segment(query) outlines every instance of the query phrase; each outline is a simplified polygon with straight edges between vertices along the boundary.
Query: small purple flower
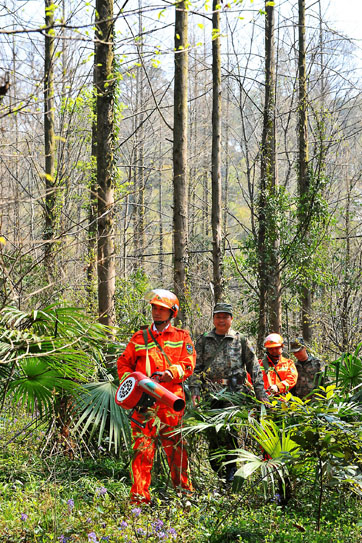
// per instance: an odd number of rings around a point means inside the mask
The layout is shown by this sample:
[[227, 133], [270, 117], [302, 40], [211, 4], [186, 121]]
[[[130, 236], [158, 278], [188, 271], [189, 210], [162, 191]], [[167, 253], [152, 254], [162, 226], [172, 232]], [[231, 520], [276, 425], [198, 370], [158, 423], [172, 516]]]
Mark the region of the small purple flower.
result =
[[98, 543], [98, 542], [95, 532], [90, 532], [88, 535], [88, 542], [97, 543]]
[[125, 521], [121, 521], [120, 525], [119, 530], [121, 530], [127, 527], [128, 525], [129, 524]]
[[60, 542], [61, 543], [66, 543], [71, 539], [63, 535], [62, 535], [58, 538]]
[[172, 535], [171, 536], [171, 538], [175, 538], [177, 537], [177, 533], [175, 529], [173, 528], [169, 528], [168, 530], [168, 534]]
[[105, 487], [101, 487], [96, 489], [97, 496], [105, 496], [103, 495], [107, 494], [107, 489]]
[[68, 511], [71, 512], [74, 507], [74, 501], [73, 499], [69, 499], [67, 502], [68, 506]]
[[86, 524], [87, 522], [88, 524], [92, 522], [92, 520], [89, 516], [86, 520]]
[[164, 523], [162, 520], [159, 519], [152, 523], [152, 526], [155, 532], [160, 532], [162, 527], [163, 527]]
[[156, 522], [152, 522], [151, 527], [152, 525], [153, 530], [155, 533], [160, 532], [162, 527], [163, 527], [163, 520], [158, 519], [154, 521]]
[[163, 531], [159, 531], [157, 534], [158, 538], [161, 539], [165, 539], [167, 536], [165, 532]]
[[22, 513], [20, 519], [25, 522], [28, 518], [28, 515], [26, 513]]
[[139, 517], [141, 513], [141, 508], [137, 507], [131, 510], [132, 514], [136, 517]]
[[138, 528], [137, 530], [137, 534], [141, 536], [146, 536], [147, 534], [147, 532], [141, 528]]

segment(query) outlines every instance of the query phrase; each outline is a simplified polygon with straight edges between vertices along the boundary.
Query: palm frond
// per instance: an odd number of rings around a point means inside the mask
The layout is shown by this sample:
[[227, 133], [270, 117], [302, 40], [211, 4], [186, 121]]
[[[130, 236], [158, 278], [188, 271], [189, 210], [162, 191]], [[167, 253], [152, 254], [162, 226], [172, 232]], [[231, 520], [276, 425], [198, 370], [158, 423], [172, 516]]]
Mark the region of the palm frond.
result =
[[50, 367], [42, 360], [35, 358], [29, 358], [23, 365], [20, 372], [18, 371], [13, 379], [9, 382], [8, 391], [14, 404], [20, 404], [26, 407], [28, 411], [33, 412], [37, 410], [42, 414], [52, 412], [53, 401], [56, 393], [65, 390], [72, 392], [80, 386], [76, 383], [66, 378], [55, 370]]
[[284, 428], [280, 429], [273, 420], [263, 419], [259, 422], [254, 419], [251, 424], [250, 429], [250, 433], [262, 448], [271, 458], [276, 459], [283, 457], [283, 456], [296, 454], [299, 448], [296, 442], [291, 438], [291, 432], [286, 432]]
[[246, 479], [250, 476], [255, 472], [260, 469], [263, 463], [262, 457], [255, 454], [251, 452], [246, 450], [241, 449], [237, 451], [238, 456], [238, 460], [241, 464], [236, 473], [236, 475]]
[[[93, 433], [98, 431], [98, 444], [102, 442], [107, 428], [110, 449], [113, 445], [117, 451], [122, 441], [129, 447], [130, 441], [130, 428], [126, 414], [114, 402], [116, 385], [108, 380], [104, 357], [107, 353], [120, 351], [120, 345], [110, 340], [111, 329], [96, 322], [83, 311], [77, 308], [52, 305], [44, 308], [28, 312], [24, 312], [12, 307], [3, 308], [0, 312], [0, 387], [4, 399], [9, 394], [13, 401], [24, 406], [30, 411], [44, 413], [49, 416], [54, 416], [58, 394], [65, 392], [74, 396], [75, 391], [80, 398], [78, 405], [82, 404], [81, 419], [77, 424], [77, 428], [82, 427], [83, 434], [89, 430]], [[97, 373], [106, 378], [106, 382], [80, 385], [94, 379]]]
[[107, 381], [105, 382], [94, 382], [84, 385], [84, 391], [78, 399], [77, 404], [78, 410], [80, 414], [78, 421], [75, 427], [75, 431], [81, 429], [80, 435], [83, 436], [90, 430], [90, 437], [92, 437], [98, 428], [98, 445], [101, 444], [104, 434], [105, 429], [108, 424], [109, 430], [109, 450], [114, 446], [116, 454], [122, 441], [129, 450], [131, 442], [131, 434], [129, 421], [125, 411], [116, 404], [114, 399], [116, 394], [117, 386], [114, 381]]
[[29, 357], [43, 358], [49, 366], [58, 371], [64, 371], [67, 377], [75, 379], [82, 379], [84, 374], [89, 378], [96, 365], [101, 365], [104, 348], [109, 344], [108, 328], [92, 321], [84, 312], [75, 308], [49, 306], [51, 307], [27, 313], [22, 312], [17, 309], [7, 307], [0, 310], [0, 350], [1, 364], [7, 364], [15, 361], [21, 364]]
[[270, 485], [275, 493], [275, 476], [279, 479], [284, 486], [285, 478], [288, 472], [286, 466], [281, 458], [264, 458], [260, 455], [257, 455], [249, 451], [242, 449], [236, 451], [238, 458], [238, 463], [241, 464], [234, 475], [239, 476], [245, 479], [249, 478], [250, 476], [259, 471], [260, 473], [260, 479], [263, 485], [265, 498], [267, 495], [268, 485]]
[[334, 368], [336, 384], [344, 390], [349, 391], [355, 387], [362, 383], [362, 359], [361, 355], [362, 347], [362, 342], [360, 342], [353, 353], [344, 353], [330, 365]]
[[0, 325], [7, 327], [16, 329], [21, 325], [25, 325], [25, 324], [29, 318], [29, 314], [14, 307], [8, 306], [2, 308], [0, 312]]

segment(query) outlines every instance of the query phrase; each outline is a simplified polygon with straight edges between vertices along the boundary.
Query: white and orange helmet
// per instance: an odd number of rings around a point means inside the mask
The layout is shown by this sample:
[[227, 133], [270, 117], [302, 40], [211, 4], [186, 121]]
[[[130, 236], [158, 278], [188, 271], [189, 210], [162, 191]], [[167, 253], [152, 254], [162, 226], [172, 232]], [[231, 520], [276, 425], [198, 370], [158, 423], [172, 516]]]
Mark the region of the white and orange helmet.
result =
[[275, 347], [283, 347], [284, 343], [282, 336], [276, 333], [271, 333], [265, 338], [264, 343], [264, 347], [267, 349]]
[[177, 315], [180, 306], [179, 301], [176, 295], [171, 292], [167, 290], [161, 289], [155, 289], [146, 295], [146, 299], [149, 300], [150, 305], [158, 305], [158, 306], [170, 309], [172, 312], [172, 316], [174, 319]]

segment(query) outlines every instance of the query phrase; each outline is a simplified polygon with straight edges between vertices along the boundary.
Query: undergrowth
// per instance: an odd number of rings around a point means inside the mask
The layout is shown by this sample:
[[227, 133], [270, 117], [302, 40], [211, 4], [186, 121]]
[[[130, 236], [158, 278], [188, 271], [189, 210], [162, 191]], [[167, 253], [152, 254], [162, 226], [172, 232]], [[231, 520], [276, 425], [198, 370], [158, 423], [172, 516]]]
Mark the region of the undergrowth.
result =
[[0, 447], [0, 543], [105, 542], [121, 543], [170, 541], [204, 543], [235, 543], [240, 542], [259, 543], [326, 543], [362, 543], [361, 500], [346, 488], [328, 489], [324, 505], [320, 532], [316, 527], [316, 490], [306, 482], [293, 488], [293, 497], [284, 509], [273, 501], [265, 502], [262, 486], [256, 479], [240, 483], [238, 492], [234, 492], [209, 472], [206, 460], [199, 464], [191, 462], [196, 491], [189, 506], [169, 488], [163, 470], [157, 465], [153, 485], [154, 505], [142, 508], [131, 505], [128, 498], [130, 483], [127, 465], [120, 459], [112, 457], [99, 450], [97, 455], [69, 459], [60, 450], [50, 456], [40, 455], [46, 429], [40, 426], [25, 436], [21, 435], [14, 440], [19, 422], [15, 419], [3, 417]]

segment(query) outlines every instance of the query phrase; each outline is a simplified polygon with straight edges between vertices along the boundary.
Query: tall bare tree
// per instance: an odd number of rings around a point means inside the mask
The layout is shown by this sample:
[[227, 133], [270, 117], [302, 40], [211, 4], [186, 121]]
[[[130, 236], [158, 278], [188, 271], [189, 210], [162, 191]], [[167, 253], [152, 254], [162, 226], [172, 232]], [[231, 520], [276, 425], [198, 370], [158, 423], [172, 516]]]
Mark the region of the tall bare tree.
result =
[[258, 231], [259, 283], [260, 292], [259, 305], [258, 347], [261, 348], [267, 327], [271, 331], [279, 333], [281, 329], [281, 289], [279, 263], [279, 239], [276, 213], [274, 207], [277, 191], [276, 154], [275, 107], [275, 47], [274, 24], [274, 6], [266, 1], [265, 6], [266, 15], [265, 20], [265, 87], [263, 125], [261, 153], [260, 185], [258, 207], [258, 217], [259, 227]]
[[221, 58], [220, 35], [220, 4], [217, 0], [213, 0], [212, 31], [212, 67], [213, 89], [212, 124], [212, 208], [211, 217], [213, 241], [213, 274], [214, 300], [216, 304], [220, 300], [222, 293], [222, 262], [221, 239], [221, 190], [222, 192], [221, 183]]
[[[306, 46], [305, 5], [305, 0], [298, 0], [298, 42], [299, 46], [298, 63], [298, 146], [299, 150], [298, 155], [298, 177], [299, 199], [299, 214], [300, 228], [301, 232], [307, 232], [309, 219], [309, 210], [308, 203], [310, 196], [310, 173], [308, 163], [308, 132], [307, 109], [307, 88], [306, 65]], [[310, 288], [303, 284], [301, 297], [302, 309], [302, 330], [303, 336], [308, 342], [313, 334], [310, 320], [312, 299]]]
[[[92, 133], [91, 156], [90, 178], [89, 185], [88, 220], [87, 272], [87, 291], [89, 308], [91, 311], [96, 303], [96, 298], [95, 293], [97, 289], [97, 236], [98, 228], [97, 223], [98, 207], [97, 166], [97, 104], [96, 100], [97, 90], [97, 75], [96, 66], [94, 62], [93, 71], [93, 88], [92, 115]], [[97, 42], [95, 39], [94, 52], [96, 56]]]
[[113, 229], [114, 197], [114, 181], [113, 173], [114, 166], [113, 143], [114, 105], [114, 89], [113, 62], [114, 58], [113, 45], [113, 0], [96, 0], [96, 29], [95, 34], [96, 42], [95, 68], [96, 108], [97, 138], [96, 152], [97, 168], [98, 203], [98, 309], [100, 322], [109, 325], [114, 324], [115, 318], [114, 306], [115, 278], [114, 234]]
[[176, 3], [175, 26], [175, 66], [174, 89], [174, 115], [173, 138], [173, 186], [174, 194], [173, 198], [174, 260], [174, 285], [175, 291], [181, 302], [181, 309], [178, 319], [185, 323], [185, 315], [188, 250], [188, 201], [187, 178], [187, 128], [188, 110], [187, 106], [188, 88], [188, 11], [186, 2], [182, 1]]
[[56, 229], [56, 192], [55, 169], [55, 126], [54, 103], [54, 61], [55, 45], [54, 14], [55, 4], [50, 0], [45, 0], [45, 23], [46, 27], [45, 40], [44, 88], [44, 130], [45, 152], [45, 224], [44, 239], [49, 242], [45, 244], [45, 264], [49, 278], [54, 274], [54, 246], [53, 242]]
[[138, 32], [137, 49], [139, 60], [139, 65], [136, 72], [136, 104], [135, 127], [135, 154], [134, 177], [135, 204], [134, 215], [134, 233], [135, 251], [137, 258], [137, 267], [144, 267], [145, 229], [145, 186], [144, 163], [144, 140], [145, 136], [144, 129], [144, 109], [145, 105], [144, 96], [145, 92], [144, 70], [143, 57], [144, 51], [142, 34], [143, 30], [142, 0], [138, 0]]

